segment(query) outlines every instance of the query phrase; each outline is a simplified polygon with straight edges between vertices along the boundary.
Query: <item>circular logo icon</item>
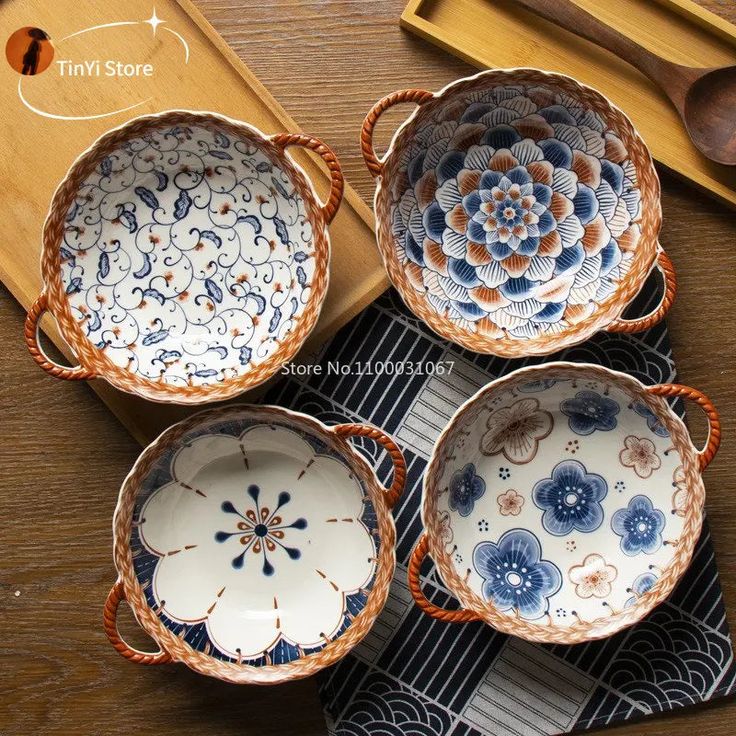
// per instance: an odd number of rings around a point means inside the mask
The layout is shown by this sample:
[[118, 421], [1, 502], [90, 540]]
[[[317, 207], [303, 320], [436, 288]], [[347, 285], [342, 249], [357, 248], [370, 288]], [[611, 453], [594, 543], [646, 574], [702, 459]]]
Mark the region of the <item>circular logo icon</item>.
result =
[[19, 29], [10, 36], [6, 44], [6, 57], [11, 67], [21, 75], [36, 75], [46, 70], [53, 60], [54, 54], [54, 48], [48, 33], [37, 27], [28, 26]]

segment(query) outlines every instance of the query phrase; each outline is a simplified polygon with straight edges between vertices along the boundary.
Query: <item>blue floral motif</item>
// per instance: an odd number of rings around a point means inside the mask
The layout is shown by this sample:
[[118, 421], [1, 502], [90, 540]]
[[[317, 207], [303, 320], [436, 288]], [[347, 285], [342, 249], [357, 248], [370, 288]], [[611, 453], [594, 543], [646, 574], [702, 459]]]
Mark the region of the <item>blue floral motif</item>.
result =
[[476, 571], [483, 579], [482, 596], [503, 612], [515, 609], [522, 617], [532, 620], [540, 618], [547, 612], [550, 598], [560, 590], [562, 583], [561, 573], [553, 563], [541, 559], [542, 549], [536, 536], [524, 529], [513, 529], [504, 533], [497, 543], [482, 542], [477, 545], [473, 553], [473, 564]]
[[246, 489], [255, 506], [241, 513], [231, 501], [222, 502], [221, 510], [225, 513], [235, 515], [241, 519], [237, 523], [236, 530], [231, 532], [219, 531], [215, 533], [215, 541], [223, 543], [234, 537], [238, 537], [242, 549], [232, 561], [232, 566], [237, 569], [243, 568], [246, 555], [251, 550], [258, 556], [262, 556], [262, 573], [267, 576], [273, 575], [274, 568], [267, 555], [280, 548], [294, 561], [302, 556], [298, 548], [285, 545], [283, 541], [285, 530], [290, 529], [304, 530], [307, 526], [307, 519], [300, 518], [286, 525], [277, 512], [291, 500], [291, 495], [284, 490], [279, 494], [276, 507], [272, 511], [259, 503], [260, 489], [257, 485], [252, 484]]
[[654, 586], [658, 579], [657, 575], [650, 571], [648, 571], [636, 577], [629, 590], [633, 595], [624, 603], [624, 608], [629, 608], [635, 605], [638, 599], [650, 590]]
[[541, 522], [546, 531], [555, 536], [563, 536], [574, 530], [585, 533], [598, 529], [603, 522], [604, 514], [601, 502], [606, 496], [608, 491], [607, 483], [600, 475], [587, 472], [584, 465], [574, 460], [565, 460], [556, 465], [551, 476], [536, 483], [532, 492], [535, 505], [544, 511]]
[[613, 161], [606, 157], [608, 151], [625, 149], [600, 115], [546, 89], [496, 85], [462, 98], [457, 96], [435, 116], [424, 116], [404, 152], [396, 191], [391, 194], [393, 236], [409, 279], [437, 313], [464, 326], [469, 322], [491, 335], [531, 338], [582, 320], [598, 302], [613, 293], [632, 256], [622, 241], [639, 239], [640, 196], [633, 167], [625, 152]]
[[604, 431], [610, 431], [617, 426], [616, 416], [621, 409], [617, 402], [594, 391], [578, 391], [574, 397], [566, 399], [561, 402], [560, 411], [568, 417], [569, 427], [575, 433], [583, 436], [592, 434], [595, 430]]
[[455, 472], [450, 480], [449, 489], [449, 507], [464, 517], [469, 516], [473, 509], [475, 501], [483, 495], [486, 489], [485, 482], [481, 476], [475, 474], [475, 467], [474, 463], [468, 463], [462, 469]]
[[645, 418], [649, 429], [656, 435], [663, 438], [666, 438], [670, 436], [668, 431], [659, 418], [647, 405], [639, 401], [633, 403], [631, 408], [639, 415]]
[[[316, 267], [314, 236], [306, 205], [289, 174], [258, 141], [198, 125], [155, 128], [122, 144], [83, 181], [68, 214], [61, 252], [61, 275], [73, 314], [84, 333], [114, 363], [147, 380], [182, 386], [212, 385], [242, 375], [274, 354], [302, 315]], [[178, 357], [161, 361], [160, 353]]]
[[637, 495], [631, 499], [626, 509], [620, 509], [614, 513], [611, 524], [613, 532], [621, 537], [620, 546], [625, 555], [634, 556], [640, 553], [654, 554], [663, 544], [662, 534], [666, 521], [664, 513], [660, 510], [654, 508], [650, 499], [643, 495]]
[[[336, 556], [329, 554], [320, 566], [322, 574], [304, 581], [321, 589], [327, 579], [333, 617], [326, 625], [323, 641], [300, 641], [298, 633], [288, 631], [289, 623], [273, 619], [268, 598], [256, 600], [249, 596], [247, 587], [263, 574], [263, 584], [278, 592], [278, 604], [287, 609], [294, 606], [285, 598], [292, 593], [300, 604], [319, 612], [328, 601], [321, 595], [314, 598], [287, 585], [281, 589], [278, 575], [300, 575], [300, 565], [307, 565], [307, 545], [319, 539], [330, 549], [329, 537], [338, 527], [318, 515], [313, 520], [301, 500], [310, 488], [299, 485], [297, 475], [286, 468], [282, 480], [271, 474], [267, 487], [257, 482], [259, 471], [242, 462], [241, 490], [230, 496], [232, 485], [210, 484], [206, 496], [182, 481], [206, 456], [197, 445], [213, 448], [213, 441], [219, 445], [214, 454], [221, 458], [233, 452], [247, 457], [250, 447], [261, 447], [263, 433], [284, 432], [283, 443], [300, 442], [306, 446], [295, 454], [321, 478], [320, 462], [326, 462], [328, 473], [343, 465], [345, 478], [350, 473], [341, 454], [308, 430], [296, 429], [290, 421], [270, 417], [265, 425], [260, 417], [231, 414], [193, 428], [182, 443], [173, 443], [142, 482], [134, 509], [130, 537], [134, 571], [149, 606], [158, 611], [162, 625], [195, 649], [219, 660], [258, 667], [289, 662], [322, 650], [345, 632], [367, 604], [376, 579], [381, 540], [377, 533], [378, 519], [364, 482], [353, 477], [354, 491], [344, 488], [354, 522], [355, 539], [366, 541], [373, 552], [364, 558], [363, 568], [342, 573], [330, 566]], [[220, 624], [244, 608], [263, 606], [267, 626], [273, 623], [273, 639], [267, 630], [262, 633], [263, 649], [255, 646], [246, 655], [224, 636]], [[176, 581], [184, 569], [207, 569], [208, 576], [192, 575], [185, 592], [186, 613], [174, 598], [162, 599], [162, 581]], [[202, 500], [187, 524], [184, 516], [173, 519], [171, 511], [184, 487]], [[166, 550], [172, 518], [176, 526], [183, 520], [181, 539], [190, 542], [169, 555]], [[230, 612], [215, 622], [212, 617], [213, 602], [229, 595]], [[294, 510], [296, 505], [305, 509], [306, 520]], [[303, 572], [314, 573], [314, 566]]]
[[539, 379], [541, 380], [529, 381], [518, 386], [518, 390], [523, 393], [535, 393], [545, 391], [553, 386], [558, 382], [554, 379]]

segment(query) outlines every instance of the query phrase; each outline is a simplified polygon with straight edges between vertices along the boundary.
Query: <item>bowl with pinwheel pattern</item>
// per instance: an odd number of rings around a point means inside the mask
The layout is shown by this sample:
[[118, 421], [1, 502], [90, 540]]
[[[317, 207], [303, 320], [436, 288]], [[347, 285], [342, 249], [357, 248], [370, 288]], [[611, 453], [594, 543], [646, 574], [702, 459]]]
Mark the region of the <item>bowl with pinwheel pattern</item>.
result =
[[[386, 601], [395, 563], [395, 529], [391, 511], [401, 494], [407, 474], [403, 455], [391, 437], [377, 428], [363, 423], [328, 426], [307, 415], [272, 406], [231, 405], [201, 412], [169, 428], [142, 453], [121, 488], [114, 520], [114, 560], [119, 576], [104, 605], [104, 628], [114, 648], [126, 659], [143, 664], [183, 663], [200, 673], [238, 684], [274, 684], [308, 676], [339, 660], [367, 634]], [[148, 653], [129, 646], [118, 631], [117, 616], [120, 602], [127, 601], [140, 625], [158, 646]], [[385, 488], [351, 438], [373, 457], [385, 450], [393, 465], [391, 486]]]
[[[283, 133], [267, 136], [249, 124], [209, 112], [173, 110], [134, 119], [104, 134], [75, 161], [54, 194], [44, 226], [41, 265], [44, 288], [26, 317], [25, 336], [32, 358], [54, 377], [69, 379], [103, 378], [119, 389], [161, 402], [200, 403], [226, 399], [264, 382], [295, 355], [317, 321], [327, 291], [330, 250], [328, 226], [339, 208], [344, 182], [336, 157], [325, 144], [307, 135]], [[79, 364], [71, 369], [48, 359], [38, 341], [38, 322], [46, 311], [52, 316]], [[287, 152], [289, 146], [313, 150], [328, 166], [332, 186], [325, 204], [319, 200], [308, 177]]]
[[[489, 384], [459, 408], [437, 441], [425, 475], [422, 504], [424, 532], [411, 556], [408, 582], [417, 605], [429, 615], [450, 622], [483, 621], [500, 631], [538, 642], [572, 644], [607, 637], [642, 619], [670, 594], [688, 566], [701, 531], [705, 493], [701, 474], [717, 452], [720, 439], [719, 415], [707, 397], [695, 389], [677, 384], [646, 386], [631, 376], [596, 365], [555, 362], [517, 370]], [[697, 451], [684, 424], [667, 401], [675, 397], [691, 400], [705, 412], [710, 430], [703, 451]], [[425, 595], [420, 575], [427, 554], [434, 562], [442, 582], [461, 605], [452, 611], [435, 604]]]
[[[661, 219], [660, 186], [649, 151], [625, 114], [598, 92], [566, 76], [533, 69], [490, 70], [455, 82], [436, 93], [411, 88], [380, 99], [366, 117], [360, 138], [367, 167], [377, 181], [374, 205], [378, 246], [390, 278], [409, 308], [439, 335], [473, 351], [511, 357], [545, 355], [585, 340], [598, 331], [631, 332], [644, 330], [661, 320], [672, 302], [676, 287], [673, 267], [658, 241]], [[380, 159], [373, 147], [373, 132], [381, 113], [400, 102], [416, 103], [417, 108], [395, 133], [386, 154]], [[631, 320], [621, 316], [656, 268], [666, 281], [662, 300], [650, 313]]]

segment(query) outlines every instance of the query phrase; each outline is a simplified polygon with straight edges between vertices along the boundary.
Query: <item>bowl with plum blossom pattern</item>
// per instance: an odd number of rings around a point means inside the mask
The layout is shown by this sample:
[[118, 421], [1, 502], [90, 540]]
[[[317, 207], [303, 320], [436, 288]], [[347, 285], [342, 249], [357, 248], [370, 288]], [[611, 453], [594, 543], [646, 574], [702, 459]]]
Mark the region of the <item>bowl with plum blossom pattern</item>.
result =
[[[114, 518], [114, 560], [119, 576], [104, 605], [104, 628], [113, 646], [124, 658], [147, 665], [180, 662], [203, 674], [240, 684], [274, 684], [311, 675], [341, 658], [365, 636], [386, 601], [395, 563], [395, 529], [391, 511], [403, 489], [407, 469], [401, 452], [390, 436], [365, 423], [328, 426], [304, 414], [270, 406], [233, 405], [204, 411], [169, 428], [142, 453], [123, 484]], [[131, 648], [117, 631], [117, 607], [126, 600], [139, 623], [159, 647], [151, 653]], [[361, 443], [366, 451], [385, 450], [393, 463], [392, 486], [384, 488], [362, 454], [352, 447], [350, 437]]]
[[[104, 378], [117, 388], [162, 402], [197, 403], [226, 399], [264, 382], [294, 356], [316, 323], [327, 289], [330, 252], [328, 229], [342, 198], [343, 179], [337, 158], [325, 144], [304, 134], [265, 135], [250, 125], [212, 113], [174, 110], [134, 119], [103, 135], [75, 161], [54, 194], [44, 226], [41, 267], [44, 286], [26, 319], [25, 338], [33, 358], [50, 374], [64, 379]], [[285, 150], [293, 145], [312, 150], [326, 162], [332, 178], [327, 203], [320, 202], [307, 176]], [[73, 369], [52, 362], [38, 343], [38, 322], [48, 310], [79, 363]]]
[[[430, 615], [448, 621], [482, 620], [498, 630], [533, 641], [570, 644], [606, 637], [642, 619], [669, 595], [688, 566], [701, 531], [705, 493], [701, 475], [719, 447], [720, 426], [716, 409], [701, 392], [675, 383], [646, 386], [633, 377], [595, 365], [556, 362], [518, 370], [485, 386], [459, 409], [437, 441], [425, 475], [422, 506], [424, 532], [411, 557], [408, 582], [417, 604]], [[695, 449], [687, 430], [666, 399], [674, 397], [689, 399], [702, 407], [710, 425], [704, 450]], [[430, 603], [420, 586], [420, 566], [429, 553], [443, 582], [460, 603], [461, 608], [451, 611]]]
[[[673, 300], [676, 286], [673, 267], [658, 242], [661, 220], [660, 185], [649, 151], [627, 117], [598, 92], [566, 76], [533, 69], [490, 70], [452, 83], [436, 94], [414, 88], [394, 93], [377, 102], [365, 119], [361, 140], [366, 165], [377, 180], [375, 203], [378, 245], [389, 276], [409, 308], [439, 335], [473, 351], [511, 357], [548, 354], [583, 341], [599, 330], [630, 332], [645, 330], [663, 318]], [[419, 106], [397, 131], [384, 157], [378, 159], [373, 146], [373, 131], [380, 114], [399, 102], [413, 102]], [[621, 316], [656, 267], [666, 281], [663, 299], [649, 314], [633, 320]]]

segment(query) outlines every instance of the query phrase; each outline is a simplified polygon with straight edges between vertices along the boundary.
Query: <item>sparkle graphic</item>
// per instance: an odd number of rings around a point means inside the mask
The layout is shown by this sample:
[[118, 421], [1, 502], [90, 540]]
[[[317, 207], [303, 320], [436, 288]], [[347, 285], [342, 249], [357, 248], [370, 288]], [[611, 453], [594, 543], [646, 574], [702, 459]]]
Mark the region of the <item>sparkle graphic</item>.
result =
[[157, 16], [155, 6], [152, 11], [152, 15], [149, 19], [142, 21], [150, 25], [151, 25], [154, 37], [156, 34], [156, 30], [158, 26], [166, 22], [166, 21], [162, 20]]

